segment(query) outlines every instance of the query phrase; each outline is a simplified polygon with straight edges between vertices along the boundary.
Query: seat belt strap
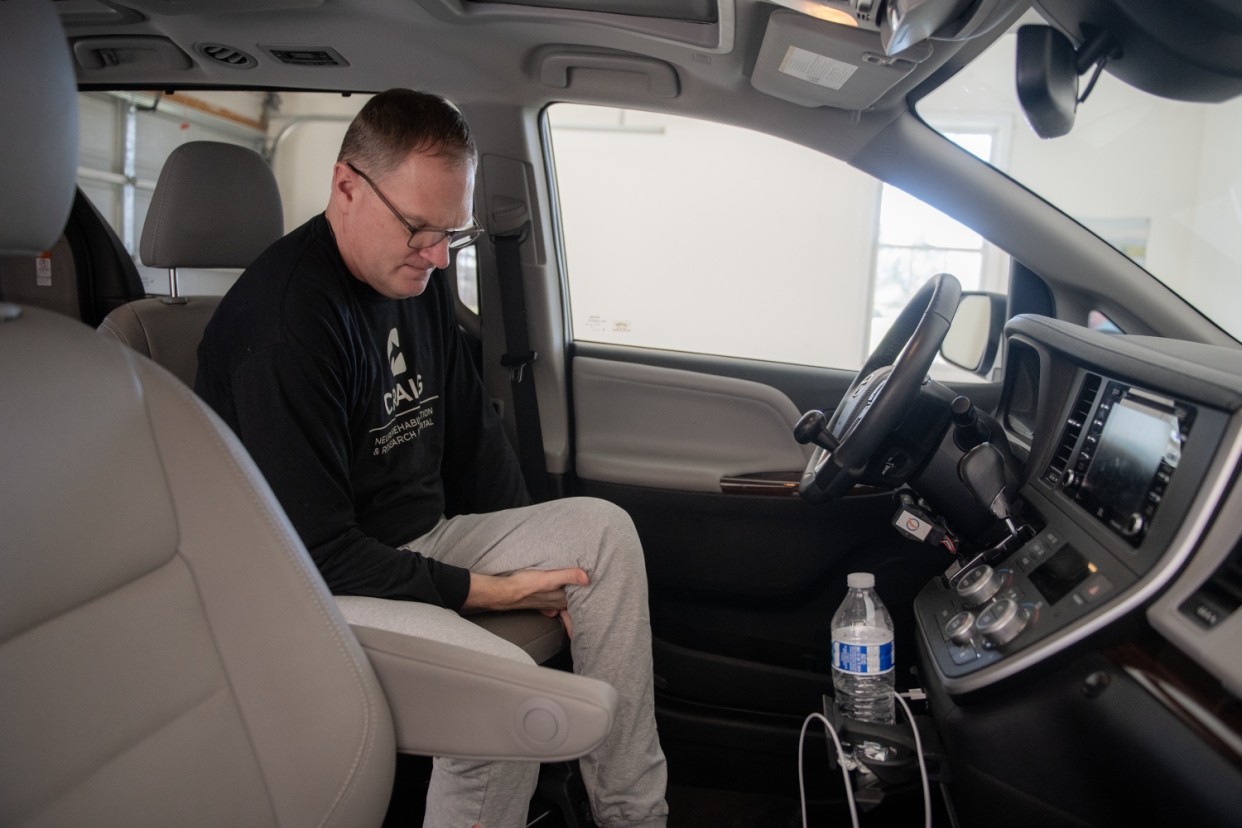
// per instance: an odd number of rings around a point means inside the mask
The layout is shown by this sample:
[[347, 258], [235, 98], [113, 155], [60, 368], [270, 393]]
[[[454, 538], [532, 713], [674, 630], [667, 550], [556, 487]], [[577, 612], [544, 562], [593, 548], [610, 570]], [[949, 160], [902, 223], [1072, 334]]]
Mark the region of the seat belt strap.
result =
[[527, 370], [537, 358], [537, 353], [530, 348], [520, 252], [520, 247], [527, 234], [528, 222], [516, 233], [492, 236], [497, 263], [507, 350], [500, 363], [508, 369], [518, 438], [518, 457], [529, 494], [537, 504], [551, 499], [533, 369]]

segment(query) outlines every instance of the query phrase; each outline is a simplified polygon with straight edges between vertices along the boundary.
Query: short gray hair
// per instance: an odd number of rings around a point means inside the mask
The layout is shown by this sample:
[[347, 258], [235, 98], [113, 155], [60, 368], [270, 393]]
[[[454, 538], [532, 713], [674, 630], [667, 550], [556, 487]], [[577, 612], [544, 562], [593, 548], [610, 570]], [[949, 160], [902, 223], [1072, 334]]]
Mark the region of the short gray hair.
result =
[[413, 153], [417, 152], [442, 157], [452, 163], [464, 165], [477, 161], [477, 150], [470, 128], [459, 110], [442, 96], [397, 87], [376, 95], [363, 106], [348, 128], [338, 156], [338, 162], [350, 163], [374, 179], [382, 178], [396, 169]]

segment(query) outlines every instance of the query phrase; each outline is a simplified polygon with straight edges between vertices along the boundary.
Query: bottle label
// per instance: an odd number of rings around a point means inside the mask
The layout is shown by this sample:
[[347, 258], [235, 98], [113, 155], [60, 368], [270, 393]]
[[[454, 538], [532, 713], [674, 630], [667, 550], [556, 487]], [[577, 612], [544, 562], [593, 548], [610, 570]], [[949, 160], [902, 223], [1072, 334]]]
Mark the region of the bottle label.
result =
[[881, 644], [861, 645], [832, 641], [832, 662], [834, 667], [844, 672], [857, 675], [870, 675], [884, 673], [893, 669], [893, 645], [892, 641]]

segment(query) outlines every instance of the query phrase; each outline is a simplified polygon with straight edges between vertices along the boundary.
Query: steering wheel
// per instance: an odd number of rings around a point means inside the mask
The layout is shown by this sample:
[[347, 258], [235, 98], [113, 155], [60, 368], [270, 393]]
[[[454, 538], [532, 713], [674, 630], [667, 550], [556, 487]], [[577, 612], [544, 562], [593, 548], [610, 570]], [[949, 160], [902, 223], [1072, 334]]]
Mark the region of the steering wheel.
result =
[[929, 279], [910, 300], [858, 373], [827, 423], [822, 412], [813, 411], [805, 415], [794, 430], [799, 442], [817, 444], [798, 485], [799, 494], [808, 502], [822, 503], [845, 494], [858, 480], [884, 439], [903, 422], [954, 318], [961, 294], [961, 283], [951, 274], [943, 273]]

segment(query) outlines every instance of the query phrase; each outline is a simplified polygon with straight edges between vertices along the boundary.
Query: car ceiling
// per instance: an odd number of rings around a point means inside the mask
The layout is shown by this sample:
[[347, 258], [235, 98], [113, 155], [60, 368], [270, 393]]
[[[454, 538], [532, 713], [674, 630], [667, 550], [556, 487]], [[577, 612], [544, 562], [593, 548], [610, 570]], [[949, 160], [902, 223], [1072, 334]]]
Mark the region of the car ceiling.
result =
[[[464, 105], [495, 103], [539, 108], [552, 101], [603, 103], [689, 114], [743, 126], [753, 126], [846, 159], [906, 109], [906, 96], [951, 59], [963, 44], [938, 41], [931, 56], [854, 122], [854, 113], [830, 107], [806, 108], [757, 91], [749, 79], [770, 15], [780, 7], [755, 0], [725, 1], [718, 23], [706, 24], [599, 13], [445, 0], [329, 0], [313, 8], [205, 14], [154, 14], [149, 9], [212, 6], [213, 0], [167, 3], [162, 0], [136, 0], [147, 10], [142, 21], [129, 24], [72, 25], [75, 16], [63, 13], [69, 40], [107, 36], [163, 36], [195, 60], [191, 69], [110, 67], [78, 71], [82, 88], [156, 88], [235, 87], [367, 91], [403, 86], [435, 90]], [[554, 50], [622, 52], [663, 61], [676, 68], [680, 89], [675, 98], [652, 98], [641, 75], [580, 71], [567, 89], [541, 83], [540, 60]], [[331, 47], [349, 62], [347, 67], [286, 67], [258, 48], [260, 43]], [[226, 44], [255, 56], [258, 65], [248, 70], [208, 64], [193, 48], [203, 42]], [[984, 46], [1007, 28], [1000, 26], [971, 47]], [[610, 7], [632, 2], [649, 6], [642, 0], [616, 0]], [[59, 0], [56, 5], [80, 5], [80, 0]]]

